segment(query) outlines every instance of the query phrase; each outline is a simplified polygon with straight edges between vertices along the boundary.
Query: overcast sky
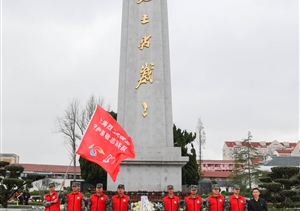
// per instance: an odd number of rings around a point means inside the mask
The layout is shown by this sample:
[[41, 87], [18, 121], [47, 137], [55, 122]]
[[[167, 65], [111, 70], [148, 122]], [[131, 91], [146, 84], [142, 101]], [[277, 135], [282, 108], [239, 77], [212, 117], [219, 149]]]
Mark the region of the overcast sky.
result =
[[[280, 141], [297, 142], [299, 137], [299, 0], [226, 0], [221, 1], [211, 0], [168, 0], [173, 112], [173, 121], [177, 126], [190, 132], [195, 131], [198, 118], [201, 116], [207, 137], [204, 155], [204, 159], [222, 159], [222, 148], [225, 141], [241, 140], [247, 137], [247, 132], [251, 131], [254, 141]], [[122, 10], [122, 0], [90, 0], [86, 1], [70, 0], [2, 0], [2, 52], [1, 105], [1, 153], [14, 153], [20, 156], [20, 163], [61, 164], [70, 164], [70, 159], [61, 134], [54, 133], [54, 120], [58, 115], [62, 115], [70, 100], [78, 97], [84, 104], [91, 94], [104, 97], [114, 111], [117, 111], [119, 66]]]

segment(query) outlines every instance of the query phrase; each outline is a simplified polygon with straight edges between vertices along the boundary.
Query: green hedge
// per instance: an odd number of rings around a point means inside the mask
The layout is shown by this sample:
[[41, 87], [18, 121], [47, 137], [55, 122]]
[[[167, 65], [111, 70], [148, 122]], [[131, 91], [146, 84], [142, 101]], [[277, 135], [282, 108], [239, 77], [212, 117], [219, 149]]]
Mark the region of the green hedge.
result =
[[[25, 206], [26, 207], [27, 206], [28, 208], [28, 205], [17, 205], [17, 204], [16, 200], [15, 202], [8, 202], [9, 205], [15, 205], [19, 207]], [[29, 205], [41, 205], [42, 207], [43, 203], [44, 202], [29, 202]]]
[[272, 211], [299, 211], [299, 207], [297, 210], [297, 208], [293, 209], [291, 208], [287, 209], [283, 208], [275, 208], [273, 207], [267, 210]]

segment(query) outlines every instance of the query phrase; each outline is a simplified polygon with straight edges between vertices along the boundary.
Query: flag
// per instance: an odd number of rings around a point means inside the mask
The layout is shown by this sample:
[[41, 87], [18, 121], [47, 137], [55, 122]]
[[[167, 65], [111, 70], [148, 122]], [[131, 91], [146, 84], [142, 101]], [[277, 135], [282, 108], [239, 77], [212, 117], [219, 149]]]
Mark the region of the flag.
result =
[[110, 175], [113, 181], [116, 181], [117, 176], [120, 169], [120, 164], [124, 159], [129, 158], [134, 158], [135, 156], [134, 145], [131, 138], [130, 138], [125, 131], [113, 117], [109, 113], [99, 106], [97, 106], [87, 128], [79, 146], [76, 153], [80, 155], [86, 159], [99, 165]]

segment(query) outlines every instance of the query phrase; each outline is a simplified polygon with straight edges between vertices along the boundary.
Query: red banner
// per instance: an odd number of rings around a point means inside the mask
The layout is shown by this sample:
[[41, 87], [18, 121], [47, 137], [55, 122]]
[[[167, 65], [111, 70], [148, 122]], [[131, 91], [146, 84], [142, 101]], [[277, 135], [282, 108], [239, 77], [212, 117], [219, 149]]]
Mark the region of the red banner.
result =
[[99, 106], [97, 106], [92, 117], [83, 137], [79, 146], [76, 153], [80, 155], [86, 159], [99, 165], [110, 175], [113, 181], [116, 181], [117, 176], [120, 169], [120, 164], [124, 159], [129, 158], [134, 158], [135, 156], [134, 145], [131, 138], [127, 134], [125, 131], [113, 117], [109, 113]]

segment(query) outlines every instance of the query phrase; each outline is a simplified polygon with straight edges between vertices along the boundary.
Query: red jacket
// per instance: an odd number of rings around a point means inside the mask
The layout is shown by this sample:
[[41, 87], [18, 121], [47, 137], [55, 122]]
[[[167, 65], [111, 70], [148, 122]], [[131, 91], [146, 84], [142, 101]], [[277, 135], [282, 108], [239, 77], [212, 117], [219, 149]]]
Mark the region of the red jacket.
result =
[[208, 197], [206, 203], [206, 207], [208, 211], [224, 211], [225, 203], [224, 198], [225, 197], [220, 194], [219, 193], [217, 197], [216, 197], [212, 194], [209, 196]]
[[186, 197], [185, 196], [184, 203], [184, 210], [187, 211], [202, 211], [202, 198], [199, 196], [198, 195], [194, 198], [190, 195]]
[[128, 211], [130, 208], [130, 200], [129, 196], [128, 196], [124, 194], [123, 194], [121, 198], [118, 194], [116, 195], [114, 195], [111, 199], [111, 205], [112, 211]]
[[65, 210], [66, 211], [83, 211], [85, 207], [85, 203], [83, 199], [83, 194], [79, 192], [73, 193], [75, 192], [72, 192], [66, 195]]
[[90, 197], [89, 206], [89, 210], [92, 211], [104, 211], [106, 210], [108, 206], [109, 200], [108, 196], [104, 194], [99, 195], [95, 194], [92, 194]]
[[234, 194], [228, 197], [229, 203], [229, 211], [245, 211], [246, 201], [244, 197], [239, 195], [237, 199]]
[[[45, 209], [43, 210], [48, 211], [60, 211], [60, 202], [59, 197], [57, 192], [53, 192], [50, 196], [50, 193], [44, 195], [44, 203]], [[54, 201], [55, 200], [58, 199], [58, 200], [55, 204]]]
[[174, 195], [171, 197], [168, 195], [163, 198], [163, 205], [164, 211], [179, 211], [180, 209], [179, 199], [178, 197]]

